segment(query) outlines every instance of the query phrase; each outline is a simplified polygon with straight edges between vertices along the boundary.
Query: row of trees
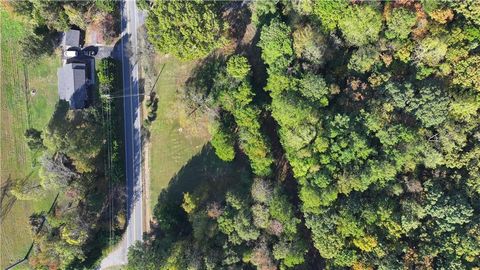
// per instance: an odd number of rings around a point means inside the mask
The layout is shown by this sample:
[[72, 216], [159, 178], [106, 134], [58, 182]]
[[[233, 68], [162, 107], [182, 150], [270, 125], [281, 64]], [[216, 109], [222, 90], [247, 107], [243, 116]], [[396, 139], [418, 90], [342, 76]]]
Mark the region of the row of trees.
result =
[[[273, 162], [269, 143], [262, 133], [260, 119], [262, 111], [252, 103], [254, 95], [250, 80], [250, 66], [246, 57], [235, 55], [230, 58], [226, 64], [225, 71], [221, 71], [214, 80], [214, 83], [211, 94], [214, 98], [214, 102], [224, 110], [224, 114], [231, 114], [233, 117], [234, 123], [226, 121], [219, 123], [219, 127], [214, 131], [214, 135], [212, 143], [221, 158], [226, 161], [232, 161], [234, 158], [234, 152], [233, 145], [236, 140], [232, 134], [236, 128], [237, 130], [239, 146], [245, 154], [249, 157], [253, 172], [260, 176], [267, 176], [271, 174], [271, 166]], [[232, 116], [225, 115], [224, 118], [229, 119]], [[227, 157], [224, 153], [230, 153]]]
[[[238, 175], [239, 185], [232, 185], [220, 196], [204, 195], [209, 186], [186, 192], [182, 200], [169, 203], [160, 200], [156, 217], [161, 224], [166, 220], [185, 229], [175, 233], [161, 225], [156, 238], [134, 248], [130, 253], [129, 269], [220, 269], [252, 267], [259, 269], [275, 269], [324, 267], [330, 269], [474, 269], [480, 267], [479, 197], [480, 193], [479, 136], [479, 85], [478, 50], [480, 40], [479, 1], [291, 1], [252, 1], [249, 5], [252, 26], [256, 26], [259, 40], [237, 48], [236, 54], [211, 59], [197, 75], [189, 89], [196, 105], [217, 113], [217, 121], [212, 129], [212, 145], [220, 159], [240, 164], [245, 153], [252, 170], [251, 176]], [[178, 41], [189, 40], [204, 49], [190, 58], [202, 58], [221, 44], [210, 41], [208, 46], [191, 39], [194, 35], [182, 30], [173, 39]], [[172, 1], [168, 3], [154, 2], [149, 8], [152, 18], [166, 18], [159, 10], [169, 9], [169, 5], [187, 7], [183, 2]], [[216, 26], [194, 24], [206, 36], [223, 35]], [[190, 9], [192, 21], [203, 16], [199, 11], [214, 5], [194, 1], [198, 9]], [[149, 33], [154, 44], [165, 30], [150, 26]], [[157, 50], [187, 59], [175, 49], [157, 44]], [[218, 25], [229, 25], [218, 10], [211, 8]], [[179, 24], [164, 22], [173, 29]]]
[[11, 2], [16, 12], [31, 19], [32, 23], [38, 26], [46, 25], [49, 29], [58, 31], [60, 32], [68, 30], [73, 25], [85, 29], [89, 22], [94, 17], [96, 13], [113, 13], [118, 7], [117, 3], [112, 0], [97, 0], [75, 1], [42, 1], [29, 0], [25, 1], [19, 1]]

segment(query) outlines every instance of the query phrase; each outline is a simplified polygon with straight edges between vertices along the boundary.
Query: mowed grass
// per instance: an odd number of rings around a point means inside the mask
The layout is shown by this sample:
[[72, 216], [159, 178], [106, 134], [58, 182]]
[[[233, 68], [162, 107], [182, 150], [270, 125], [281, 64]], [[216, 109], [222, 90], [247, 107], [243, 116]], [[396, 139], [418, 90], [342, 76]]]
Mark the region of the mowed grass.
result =
[[209, 140], [210, 136], [206, 128], [207, 122], [206, 118], [188, 116], [188, 111], [182, 102], [179, 94], [195, 63], [187, 62], [181, 62], [171, 57], [163, 57], [156, 59], [156, 65], [160, 74], [156, 87], [156, 92], [159, 99], [158, 108], [158, 117], [152, 124], [150, 128], [151, 133], [150, 142], [150, 158], [149, 162], [150, 174], [150, 208], [152, 212], [162, 189], [166, 187], [170, 181], [192, 157], [198, 154]]
[[[0, 33], [1, 37], [0, 58], [1, 62], [0, 77], [1, 92], [0, 101], [0, 119], [1, 127], [0, 144], [1, 148], [0, 163], [1, 187], [27, 178], [38, 182], [38, 153], [32, 153], [27, 146], [24, 133], [27, 128], [35, 128], [41, 131], [46, 126], [53, 112], [58, 98], [56, 86], [56, 70], [60, 63], [59, 57], [55, 56], [24, 61], [20, 55], [21, 50], [19, 43], [26, 33], [26, 27], [20, 18], [15, 17], [3, 9], [0, 9]], [[32, 236], [29, 223], [29, 216], [34, 212], [47, 211], [53, 201], [54, 194], [48, 194], [34, 201], [18, 201], [2, 188], [0, 227], [0, 268], [4, 268], [8, 265], [24, 257], [32, 241]], [[35, 95], [30, 95], [33, 89], [37, 91]], [[28, 267], [24, 265], [18, 269]]]

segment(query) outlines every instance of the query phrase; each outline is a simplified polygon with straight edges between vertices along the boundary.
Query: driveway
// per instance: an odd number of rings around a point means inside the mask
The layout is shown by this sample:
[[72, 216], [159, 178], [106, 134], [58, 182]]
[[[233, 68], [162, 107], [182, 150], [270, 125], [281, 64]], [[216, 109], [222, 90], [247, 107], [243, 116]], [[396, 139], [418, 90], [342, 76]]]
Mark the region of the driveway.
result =
[[113, 56], [112, 55], [112, 54], [114, 47], [112, 46], [99, 45], [98, 47], [97, 45], [98, 50], [95, 56], [93, 56], [97, 59], [101, 59], [109, 57]]

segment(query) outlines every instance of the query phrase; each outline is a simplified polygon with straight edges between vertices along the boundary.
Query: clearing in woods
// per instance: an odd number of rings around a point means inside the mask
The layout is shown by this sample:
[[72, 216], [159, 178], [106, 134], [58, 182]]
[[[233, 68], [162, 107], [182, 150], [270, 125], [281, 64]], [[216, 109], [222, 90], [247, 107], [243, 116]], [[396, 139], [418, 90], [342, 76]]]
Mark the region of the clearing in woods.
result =
[[[0, 86], [1, 91], [0, 104], [1, 133], [0, 138], [0, 177], [1, 181], [0, 198], [1, 205], [0, 214], [0, 268], [3, 269], [8, 265], [24, 257], [31, 244], [33, 236], [29, 224], [29, 216], [34, 212], [47, 211], [54, 199], [54, 191], [34, 201], [26, 201], [16, 200], [8, 191], [10, 187], [19, 181], [39, 181], [38, 172], [39, 166], [37, 159], [39, 154], [30, 151], [23, 134], [27, 128], [34, 128], [42, 131], [47, 124], [58, 100], [56, 70], [60, 63], [60, 59], [57, 55], [24, 61], [21, 56], [22, 50], [19, 44], [27, 32], [27, 26], [21, 19], [16, 17], [4, 9], [0, 9], [0, 67]], [[31, 95], [33, 89], [35, 94]]]
[[155, 65], [158, 69], [159, 75], [155, 89], [159, 100], [158, 105], [157, 118], [152, 124], [150, 128], [149, 164], [150, 170], [149, 206], [152, 213], [156, 204], [161, 190], [165, 188], [171, 180], [191, 158], [200, 152], [205, 144], [209, 141], [210, 137], [207, 126], [209, 120], [199, 115], [190, 115], [181, 98], [180, 92], [194, 65], [192, 62], [181, 62], [172, 57], [158, 57], [155, 61]]

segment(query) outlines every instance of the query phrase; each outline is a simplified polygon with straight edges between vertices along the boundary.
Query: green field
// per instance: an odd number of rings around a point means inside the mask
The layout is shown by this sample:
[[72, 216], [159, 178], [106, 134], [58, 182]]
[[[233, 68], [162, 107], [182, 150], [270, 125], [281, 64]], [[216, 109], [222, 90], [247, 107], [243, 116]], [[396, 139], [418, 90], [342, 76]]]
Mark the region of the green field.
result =
[[153, 123], [150, 129], [151, 133], [150, 162], [150, 206], [152, 210], [156, 203], [161, 190], [167, 186], [169, 182], [191, 158], [200, 152], [209, 139], [209, 135], [206, 129], [207, 124], [207, 120], [201, 116], [197, 117], [189, 117], [184, 105], [179, 99], [179, 94], [185, 81], [188, 76], [193, 65], [192, 63], [183, 63], [169, 57], [167, 58], [157, 59], [156, 64], [160, 73], [156, 87], [156, 92], [159, 99], [158, 110], [158, 117]]
[[[30, 151], [23, 135], [27, 128], [35, 128], [41, 131], [46, 126], [53, 112], [58, 97], [56, 87], [56, 70], [60, 63], [59, 56], [46, 57], [29, 61], [23, 61], [20, 55], [19, 41], [24, 37], [26, 31], [25, 26], [19, 18], [15, 18], [4, 10], [0, 8], [0, 35], [1, 45], [0, 52], [1, 68], [0, 72], [1, 94], [1, 138], [0, 175], [1, 179], [0, 248], [0, 267], [3, 268], [13, 262], [24, 257], [31, 243], [32, 239], [28, 218], [34, 212], [48, 210], [53, 200], [54, 194], [47, 195], [35, 201], [18, 201], [8, 193], [8, 186], [20, 181], [27, 179], [38, 182], [38, 173], [37, 154]], [[35, 95], [30, 94], [35, 89]]]

